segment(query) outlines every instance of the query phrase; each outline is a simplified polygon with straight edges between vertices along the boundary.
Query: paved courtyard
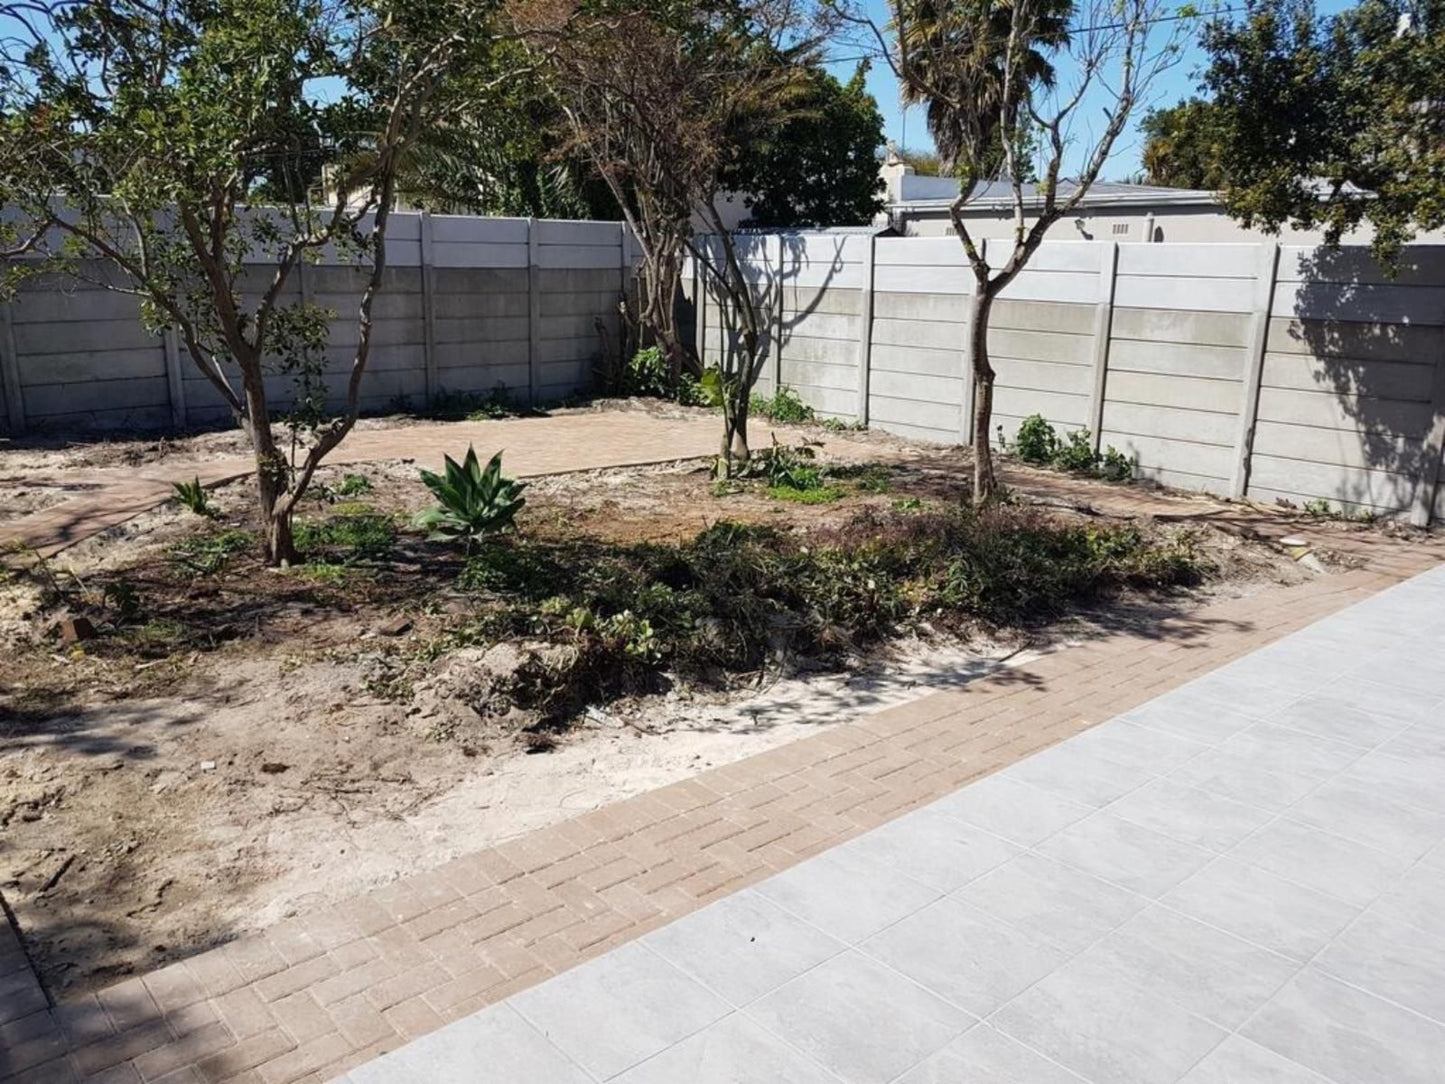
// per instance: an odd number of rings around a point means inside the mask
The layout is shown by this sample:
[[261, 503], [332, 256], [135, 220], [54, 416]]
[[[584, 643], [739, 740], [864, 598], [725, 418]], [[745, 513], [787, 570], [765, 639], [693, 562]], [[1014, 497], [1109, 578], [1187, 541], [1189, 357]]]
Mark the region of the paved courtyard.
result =
[[1008, 767], [349, 1071], [347, 1084], [465, 1081], [475, 1084], [839, 1084], [1079, 1084], [1264, 1084], [1425, 1084], [1445, 1080], [1445, 583], [1439, 566]]

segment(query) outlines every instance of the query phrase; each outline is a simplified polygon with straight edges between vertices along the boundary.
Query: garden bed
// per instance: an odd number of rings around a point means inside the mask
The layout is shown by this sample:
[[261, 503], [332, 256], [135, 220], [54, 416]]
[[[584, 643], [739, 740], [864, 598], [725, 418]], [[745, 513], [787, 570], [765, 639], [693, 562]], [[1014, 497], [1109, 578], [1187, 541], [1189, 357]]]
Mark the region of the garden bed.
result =
[[[965, 511], [964, 472], [937, 452], [884, 455], [869, 463], [800, 458], [802, 487], [761, 476], [719, 486], [701, 464], [567, 474], [534, 482], [516, 532], [469, 556], [408, 526], [430, 498], [409, 461], [322, 471], [297, 533], [311, 561], [287, 572], [265, 570], [255, 557], [245, 483], [216, 490], [210, 519], [171, 504], [79, 545], [42, 570], [12, 578], [0, 595], [0, 628], [11, 647], [0, 692], [1, 885], [45, 979], [57, 992], [93, 988], [476, 848], [969, 676], [1005, 657], [1106, 622], [1189, 605], [1200, 593], [1235, 592], [1311, 574], [1283, 555], [1206, 526], [1184, 529], [1015, 502], [977, 517]], [[64, 618], [85, 618], [96, 634], [71, 645], [59, 639]]]

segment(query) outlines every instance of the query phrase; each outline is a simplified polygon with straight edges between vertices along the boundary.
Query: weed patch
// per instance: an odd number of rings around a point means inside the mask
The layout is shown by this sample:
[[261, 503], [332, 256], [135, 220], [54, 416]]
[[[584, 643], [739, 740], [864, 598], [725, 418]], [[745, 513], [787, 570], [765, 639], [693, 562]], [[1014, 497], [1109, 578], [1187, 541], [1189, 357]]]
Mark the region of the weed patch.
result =
[[295, 540], [298, 549], [318, 564], [341, 564], [362, 560], [380, 560], [389, 554], [396, 542], [396, 528], [391, 517], [377, 513], [366, 504], [351, 504], [346, 512], [339, 511], [323, 520], [298, 522], [295, 527]]
[[214, 574], [224, 567], [231, 558], [256, 546], [257, 540], [251, 531], [233, 529], [217, 533], [211, 533], [192, 536], [177, 543], [170, 550], [171, 559], [194, 574], [203, 576]]

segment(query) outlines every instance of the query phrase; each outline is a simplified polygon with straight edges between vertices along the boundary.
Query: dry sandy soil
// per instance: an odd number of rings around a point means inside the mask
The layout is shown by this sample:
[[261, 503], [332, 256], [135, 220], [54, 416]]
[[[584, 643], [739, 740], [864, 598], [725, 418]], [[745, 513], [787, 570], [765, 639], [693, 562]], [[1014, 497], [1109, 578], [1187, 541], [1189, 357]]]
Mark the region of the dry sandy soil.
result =
[[[244, 553], [210, 576], [190, 573], [172, 557], [176, 543], [218, 527], [170, 505], [72, 548], [43, 575], [13, 575], [0, 589], [0, 641], [6, 654], [0, 700], [0, 884], [46, 982], [58, 992], [96, 987], [479, 847], [971, 676], [1002, 661], [1091, 630], [1142, 600], [1125, 600], [1047, 630], [906, 639], [824, 674], [796, 659], [720, 690], [685, 686], [588, 709], [559, 735], [518, 710], [483, 717], [458, 704], [457, 688], [496, 658], [449, 635], [466, 625], [468, 598], [451, 586], [458, 561], [404, 534], [391, 561], [331, 575], [266, 571]], [[528, 493], [527, 530], [581, 533], [618, 542], [682, 540], [718, 519], [798, 525], [840, 523], [864, 506], [957, 498], [958, 470], [945, 456], [921, 454], [888, 468], [887, 492], [854, 491], [834, 504], [803, 506], [770, 500], [756, 486], [721, 497], [698, 465], [593, 472], [538, 480]], [[1205, 593], [1237, 593], [1314, 574], [1279, 552], [1203, 527], [1200, 541], [1219, 571]], [[365, 468], [373, 489], [358, 499], [399, 516], [429, 503], [413, 464], [400, 460]], [[98, 637], [67, 647], [55, 637], [55, 620], [84, 601], [97, 616]], [[247, 512], [244, 483], [217, 490], [218, 524], [242, 523]], [[124, 617], [116, 583], [135, 593], [138, 610]], [[338, 486], [341, 471], [322, 471], [322, 486]], [[69, 600], [46, 608], [47, 586]]]

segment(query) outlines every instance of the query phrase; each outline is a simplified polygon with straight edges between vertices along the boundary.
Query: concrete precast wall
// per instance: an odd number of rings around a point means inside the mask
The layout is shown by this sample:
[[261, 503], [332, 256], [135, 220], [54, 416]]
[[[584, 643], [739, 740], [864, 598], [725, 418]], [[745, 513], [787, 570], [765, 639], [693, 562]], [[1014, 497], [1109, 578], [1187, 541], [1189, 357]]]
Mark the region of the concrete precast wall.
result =
[[[1040, 413], [1063, 433], [1086, 428], [1098, 446], [1114, 446], [1131, 457], [1139, 475], [1184, 488], [1266, 501], [1327, 501], [1335, 510], [1406, 517], [1420, 523], [1445, 517], [1441, 462], [1445, 433], [1445, 246], [1409, 246], [1393, 273], [1378, 267], [1364, 248], [1254, 244], [1119, 244], [1108, 242], [1048, 242], [995, 302], [989, 329], [990, 356], [996, 372], [994, 424], [998, 438], [1011, 443], [1023, 418]], [[781, 339], [775, 373], [822, 415], [859, 420], [900, 435], [951, 444], [967, 441], [973, 388], [967, 374], [970, 302], [975, 278], [955, 237], [871, 237], [854, 233], [805, 232], [749, 238], [759, 278], [784, 284], [771, 295]], [[715, 298], [705, 314], [708, 359], [719, 357], [728, 324]]]
[[[636, 257], [619, 223], [515, 219], [400, 213], [392, 216], [383, 288], [374, 300], [372, 343], [360, 393], [363, 411], [423, 405], [447, 393], [488, 394], [501, 389], [516, 402], [553, 402], [591, 388], [594, 361], [619, 340], [618, 300]], [[0, 304], [0, 423], [9, 433], [49, 429], [185, 428], [225, 419], [229, 413], [221, 394], [192, 363], [171, 335], [147, 331], [135, 296], [109, 288], [129, 285], [114, 270], [96, 262], [77, 276], [40, 275], [25, 280], [10, 304]], [[357, 312], [370, 270], [335, 252], [323, 252], [321, 262], [296, 268], [281, 299], [284, 304], [307, 299], [334, 312], [322, 376], [332, 408], [342, 404], [359, 335]], [[286, 410], [296, 398], [295, 378], [277, 371], [265, 379], [274, 409]], [[268, 285], [271, 269], [259, 262], [243, 275], [242, 292], [252, 299]]]

